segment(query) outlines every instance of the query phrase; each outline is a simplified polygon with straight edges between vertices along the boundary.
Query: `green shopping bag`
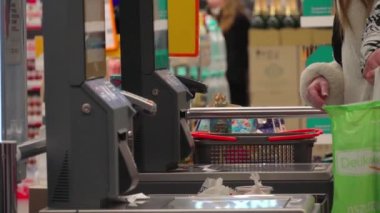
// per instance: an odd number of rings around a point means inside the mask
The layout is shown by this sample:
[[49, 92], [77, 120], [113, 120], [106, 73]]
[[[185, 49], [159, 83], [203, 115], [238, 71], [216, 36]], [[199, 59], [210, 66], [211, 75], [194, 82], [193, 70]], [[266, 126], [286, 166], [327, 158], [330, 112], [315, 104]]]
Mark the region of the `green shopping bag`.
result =
[[334, 154], [334, 193], [333, 212], [336, 213], [354, 213], [380, 212], [380, 101], [370, 102], [340, 106], [328, 106], [324, 108], [332, 119], [333, 150]]

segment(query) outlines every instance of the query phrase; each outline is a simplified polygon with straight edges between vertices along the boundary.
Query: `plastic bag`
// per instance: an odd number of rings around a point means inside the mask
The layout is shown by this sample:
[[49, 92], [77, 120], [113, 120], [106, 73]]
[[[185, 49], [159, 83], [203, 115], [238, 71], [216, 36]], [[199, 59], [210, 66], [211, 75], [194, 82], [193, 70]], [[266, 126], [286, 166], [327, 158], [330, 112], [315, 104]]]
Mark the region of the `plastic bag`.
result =
[[340, 106], [329, 106], [325, 107], [332, 120], [332, 125], [334, 161], [334, 195], [333, 212], [337, 213], [346, 212], [380, 212], [380, 118], [380, 102], [369, 102], [364, 103]]
[[271, 194], [271, 193], [273, 190], [273, 188], [269, 186], [266, 186], [262, 185], [262, 183], [260, 179], [260, 175], [257, 173], [252, 173], [250, 177], [250, 178], [254, 183], [254, 185], [252, 186], [244, 186], [236, 187], [236, 191], [241, 194], [249, 195], [266, 194]]
[[236, 192], [232, 189], [228, 187], [223, 185], [223, 179], [221, 178], [216, 179], [208, 178], [207, 178], [203, 184], [198, 194], [198, 196], [202, 197], [213, 196], [226, 196], [236, 194]]
[[145, 195], [146, 194], [141, 193], [137, 193], [137, 194], [128, 195], [124, 196], [120, 196], [114, 201], [122, 202], [126, 202], [128, 203], [130, 207], [136, 207], [145, 203], [150, 199], [150, 197]]

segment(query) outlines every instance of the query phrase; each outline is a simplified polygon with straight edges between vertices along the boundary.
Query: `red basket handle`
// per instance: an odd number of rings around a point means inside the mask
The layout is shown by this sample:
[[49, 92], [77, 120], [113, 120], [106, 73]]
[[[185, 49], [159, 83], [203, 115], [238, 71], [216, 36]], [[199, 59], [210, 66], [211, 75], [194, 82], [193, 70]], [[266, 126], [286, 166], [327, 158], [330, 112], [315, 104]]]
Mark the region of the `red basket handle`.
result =
[[301, 129], [299, 130], [293, 130], [283, 132], [285, 133], [299, 133], [301, 134], [288, 135], [280, 136], [276, 136], [268, 137], [268, 141], [270, 142], [274, 142], [290, 140], [312, 139], [322, 134], [323, 134], [323, 130], [319, 129]]
[[237, 137], [227, 136], [223, 136], [212, 134], [205, 132], [193, 132], [192, 135], [194, 139], [202, 139], [211, 140], [220, 141], [231, 142], [235, 142], [237, 141]]

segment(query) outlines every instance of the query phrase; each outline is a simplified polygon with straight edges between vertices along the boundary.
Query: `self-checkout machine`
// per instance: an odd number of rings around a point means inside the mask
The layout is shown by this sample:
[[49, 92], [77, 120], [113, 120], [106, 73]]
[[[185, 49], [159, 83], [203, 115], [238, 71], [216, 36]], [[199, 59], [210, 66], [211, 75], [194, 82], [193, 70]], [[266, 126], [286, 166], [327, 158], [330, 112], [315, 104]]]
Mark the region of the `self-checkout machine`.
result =
[[[180, 144], [187, 144], [185, 134], [179, 135], [180, 121], [184, 124], [184, 119], [189, 111], [188, 100], [179, 97], [186, 93], [177, 78], [170, 74], [167, 65], [167, 54], [162, 58], [162, 53], [168, 54], [166, 14], [165, 7], [166, 1], [137, 0], [121, 1], [120, 10], [120, 19], [122, 58], [122, 76], [124, 89], [153, 100], [158, 104], [158, 117], [139, 117], [136, 121], [137, 136], [135, 157], [140, 173], [140, 182], [135, 192], [142, 191], [146, 193], [197, 193], [206, 177], [216, 178], [222, 176], [226, 185], [235, 186], [248, 185], [252, 184], [249, 177], [253, 171], [259, 172], [264, 183], [274, 187], [276, 193], [316, 193], [327, 194], [332, 198], [332, 168], [330, 164], [300, 164], [278, 165], [263, 164], [259, 165], [230, 165], [226, 166], [214, 165], [209, 167], [217, 172], [203, 172], [199, 167], [193, 167], [181, 172], [170, 171], [184, 156]], [[182, 14], [196, 18], [194, 14], [183, 12], [179, 9], [175, 15]], [[193, 25], [185, 20], [180, 27]], [[176, 36], [186, 35], [186, 29], [182, 33]], [[184, 8], [191, 10], [191, 4]], [[182, 17], [175, 17], [178, 21]], [[186, 42], [191, 44], [191, 39]], [[196, 86], [192, 91], [197, 91]]]
[[[183, 113], [189, 109], [189, 101], [195, 91], [204, 91], [203, 85], [184, 79], [180, 80], [164, 69], [157, 70], [155, 66], [160, 63], [164, 68], [167, 55], [165, 48], [166, 35], [165, 14], [155, 13], [155, 9], [166, 6], [165, 1], [139, 0], [122, 1], [122, 13], [130, 15], [122, 19], [122, 26], [127, 24], [122, 33], [122, 42], [127, 48], [122, 51], [128, 63], [123, 60], [123, 69], [128, 68], [127, 83], [125, 87], [138, 88], [130, 91], [151, 99], [157, 103], [157, 115], [150, 117], [141, 114], [133, 128], [131, 120], [135, 113], [128, 99], [103, 78], [105, 69], [104, 42], [104, 0], [52, 0], [44, 2], [44, 22], [46, 86], [46, 104], [48, 152], [48, 207], [40, 213], [64, 213], [81, 212], [85, 213], [106, 212], [222, 212], [276, 212], [280, 211], [291, 212], [318, 212], [319, 207], [311, 195], [285, 195], [217, 197], [200, 198], [182, 195], [151, 195], [150, 199], [139, 205], [135, 206], [123, 202], [123, 196], [138, 185], [138, 179], [144, 176], [138, 176], [130, 148], [133, 143], [138, 167], [142, 172], [154, 172], [154, 175], [175, 170], [181, 157], [190, 153], [192, 149], [192, 139]], [[163, 49], [154, 44], [164, 44]], [[189, 193], [184, 189], [181, 194]], [[129, 98], [135, 98], [129, 94]], [[155, 132], [151, 129], [156, 127]]]

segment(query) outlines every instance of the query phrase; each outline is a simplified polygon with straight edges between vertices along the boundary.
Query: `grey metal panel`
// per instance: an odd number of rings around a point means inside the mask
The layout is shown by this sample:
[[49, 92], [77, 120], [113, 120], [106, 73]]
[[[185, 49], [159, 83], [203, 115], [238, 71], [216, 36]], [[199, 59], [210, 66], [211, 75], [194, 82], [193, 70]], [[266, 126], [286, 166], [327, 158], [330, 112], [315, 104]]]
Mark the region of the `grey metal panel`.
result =
[[[70, 68], [76, 64], [75, 60], [71, 60], [69, 41], [72, 33], [68, 28], [68, 22], [67, 18], [68, 10], [68, 1], [53, 1], [43, 2], [44, 13], [43, 26], [44, 32], [45, 72], [45, 83], [46, 91], [45, 95], [46, 107], [46, 137], [50, 142], [47, 148], [47, 164], [49, 184], [48, 194], [52, 196], [58, 183], [58, 179], [62, 168], [66, 158], [66, 154], [70, 146], [70, 137], [71, 139], [70, 124], [71, 118], [69, 110], [60, 110], [63, 109], [70, 109], [70, 88], [68, 84], [70, 72], [79, 71], [78, 69], [73, 70]], [[77, 50], [82, 49], [78, 45]], [[79, 60], [83, 58], [78, 57]]]
[[[44, 2], [43, 7], [44, 12], [43, 21], [43, 27], [45, 55], [45, 70], [54, 69], [53, 76], [49, 74], [53, 72], [46, 71], [46, 84], [46, 96], [49, 97], [49, 89], [50, 84], [55, 84], [58, 86], [68, 84], [79, 86], [85, 79], [85, 57], [84, 11], [84, 0], [70, 0], [50, 0]], [[58, 102], [63, 96], [55, 91], [50, 97], [55, 98]]]
[[[139, 174], [140, 182], [154, 182], [189, 181], [203, 181], [207, 178], [215, 178], [222, 177], [226, 181], [243, 181], [250, 180], [250, 176], [252, 172], [258, 172], [262, 180], [269, 181], [276, 181], [280, 180], [283, 181], [288, 180], [292, 181], [297, 180], [317, 180], [315, 181], [324, 180], [332, 180], [332, 165], [328, 164], [318, 164], [321, 166], [320, 169], [302, 169], [302, 164], [295, 164], [287, 169], [281, 168], [281, 165], [257, 165], [256, 167], [248, 168], [241, 168], [242, 172], [239, 172], [239, 164], [234, 171], [210, 172], [201, 172], [203, 171], [194, 172], [150, 173], [143, 173]], [[306, 166], [313, 164], [304, 164]], [[265, 167], [271, 168], [267, 170]]]
[[[130, 158], [126, 167], [121, 169], [128, 169], [129, 174], [120, 172], [120, 166], [119, 143], [127, 143], [126, 139], [119, 139], [119, 133], [126, 135], [132, 125], [127, 123], [131, 120], [132, 113], [128, 111], [128, 101], [120, 94], [122, 98], [122, 103], [116, 99], [116, 102], [108, 102], [97, 96], [96, 88], [102, 88], [107, 87], [104, 79], [99, 79], [90, 81], [97, 86], [89, 90], [88, 85], [91, 82], [86, 82], [83, 88], [79, 88], [73, 87], [70, 91], [70, 108], [60, 110], [65, 111], [71, 111], [70, 116], [70, 129], [66, 129], [70, 136], [69, 140], [64, 143], [57, 141], [56, 135], [49, 137], [49, 132], [52, 128], [48, 129], [48, 160], [49, 164], [56, 163], [57, 168], [48, 168], [49, 182], [49, 207], [56, 208], [68, 208], [73, 207], [82, 209], [95, 208], [100, 208], [106, 205], [109, 199], [115, 199], [119, 194], [127, 191], [132, 188], [137, 184], [136, 179], [133, 175], [137, 175], [137, 171], [132, 159]], [[84, 112], [82, 107], [86, 104], [89, 108], [88, 113]], [[55, 120], [56, 124], [63, 120]], [[107, 90], [108, 93], [113, 90]]]
[[[72, 177], [70, 156], [72, 156], [70, 149], [72, 145], [71, 141], [74, 136], [71, 128], [74, 128], [71, 123], [80, 122], [80, 117], [75, 118], [71, 113], [71, 108], [75, 108], [80, 112], [80, 106], [72, 100], [71, 95], [79, 92], [74, 90], [80, 90], [79, 86], [71, 89], [70, 84], [79, 85], [84, 81], [85, 71], [84, 37], [83, 10], [83, 1], [73, 0], [50, 0], [44, 2], [43, 7], [44, 12], [43, 21], [44, 47], [45, 69], [45, 81], [46, 121], [46, 138], [50, 141], [47, 147], [48, 190], [49, 200], [49, 205], [56, 207], [60, 205], [52, 201], [54, 195], [58, 189], [61, 194], [59, 198], [62, 202], [62, 206], [69, 201], [69, 194], [73, 187], [70, 183]], [[78, 78], [72, 82], [73, 78]]]
[[[110, 181], [108, 182], [110, 189], [110, 198], [114, 198], [115, 195], [123, 194], [134, 188], [138, 183], [138, 172], [132, 154], [128, 145], [128, 133], [133, 131], [133, 117], [136, 113], [132, 107], [130, 102], [114, 87], [108, 82], [103, 79], [99, 79], [97, 80], [89, 81], [84, 84], [84, 89], [106, 112], [107, 118], [102, 128], [95, 128], [92, 126], [93, 129], [99, 129], [104, 131], [107, 137], [106, 141], [108, 154], [109, 157], [107, 170], [104, 170], [107, 174]], [[111, 88], [108, 92], [114, 92], [115, 100], [103, 100], [102, 97], [101, 91], [96, 91], [96, 88], [91, 88], [90, 84], [102, 85], [103, 83]], [[126, 139], [120, 140], [119, 135], [122, 131], [126, 134]], [[116, 192], [111, 192], [114, 187], [121, 190]], [[103, 152], [107, 150], [100, 150]], [[101, 156], [105, 154], [100, 153]], [[98, 122], [95, 119], [94, 122]], [[121, 166], [126, 166], [122, 168]], [[124, 164], [126, 165], [119, 165]]]
[[[69, 205], [65, 204], [65, 208], [73, 206], [77, 208], [86, 208], [91, 207], [96, 204], [101, 206], [101, 199], [106, 199], [106, 196], [111, 194], [115, 195], [117, 193], [114, 179], [110, 179], [111, 172], [115, 175], [114, 170], [108, 166], [111, 161], [116, 163], [112, 166], [117, 168], [117, 161], [114, 157], [118, 155], [110, 155], [117, 151], [113, 141], [108, 139], [111, 136], [107, 129], [110, 122], [106, 114], [106, 108], [100, 104], [92, 97], [80, 88], [72, 90], [70, 94], [71, 100], [70, 112], [71, 121], [70, 134], [72, 134], [70, 139], [69, 154], [70, 169], [69, 196]], [[87, 102], [91, 107], [91, 113], [86, 115], [81, 110], [81, 106]], [[48, 199], [53, 200], [50, 194]], [[60, 144], [53, 144], [59, 147]], [[50, 190], [50, 184], [47, 189]], [[53, 181], [49, 179], [48, 181]]]
[[[232, 173], [228, 172], [224, 172], [220, 173], [211, 172], [209, 173], [194, 173], [182, 174], [178, 173], [172, 174], [164, 173], [160, 173], [140, 174], [139, 178], [141, 182], [150, 182], [157, 181], [161, 182], [180, 181], [199, 181], [204, 180], [207, 178], [218, 178], [220, 177], [227, 181], [242, 181], [249, 180], [251, 173], [240, 173], [236, 172]], [[332, 178], [331, 174], [322, 172], [309, 173], [303, 172], [286, 172], [276, 173], [260, 173], [260, 177], [265, 181], [292, 180], [329, 180]]]
[[6, 213], [17, 213], [17, 201], [16, 197], [17, 179], [17, 169], [16, 152], [17, 146], [16, 142], [0, 141], [0, 211]]

